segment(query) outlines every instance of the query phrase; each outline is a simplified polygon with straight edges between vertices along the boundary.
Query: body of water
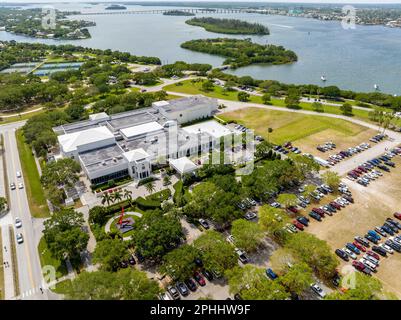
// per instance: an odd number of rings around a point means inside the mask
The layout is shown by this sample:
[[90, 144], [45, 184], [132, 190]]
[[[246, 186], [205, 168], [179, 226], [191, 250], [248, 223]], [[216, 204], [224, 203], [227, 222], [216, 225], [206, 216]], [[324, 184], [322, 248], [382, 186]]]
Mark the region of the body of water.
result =
[[[401, 95], [401, 29], [393, 29], [382, 26], [358, 26], [353, 30], [344, 30], [339, 22], [328, 22], [302, 18], [240, 13], [242, 14], [220, 14], [215, 17], [228, 18], [236, 18], [248, 21], [261, 23], [269, 27], [271, 34], [266, 36], [232, 36], [208, 32], [201, 28], [184, 24], [191, 17], [168, 16], [158, 14], [79, 16], [79, 18], [96, 22], [96, 27], [90, 28], [92, 39], [66, 41], [29, 38], [0, 31], [0, 40], [12, 40], [28, 42], [41, 42], [51, 44], [68, 43], [96, 48], [128, 51], [135, 55], [156, 56], [162, 60], [163, 64], [181, 60], [189, 62], [209, 63], [215, 66], [221, 65], [225, 58], [189, 51], [179, 47], [182, 42], [193, 39], [220, 37], [250, 38], [254, 41], [263, 44], [272, 44], [281, 45], [296, 52], [299, 59], [297, 63], [275, 66], [254, 65], [228, 71], [239, 76], [248, 75], [258, 79], [274, 79], [285, 83], [329, 85], [336, 85], [343, 89], [359, 91], [374, 91], [374, 84], [378, 84], [381, 91]], [[105, 4], [92, 5], [86, 4], [56, 4], [55, 7], [63, 10], [96, 11], [104, 11]], [[140, 10], [159, 9], [163, 7], [128, 6], [128, 10]], [[327, 80], [324, 84], [320, 79], [323, 74]], [[163, 8], [172, 10], [172, 6]]]

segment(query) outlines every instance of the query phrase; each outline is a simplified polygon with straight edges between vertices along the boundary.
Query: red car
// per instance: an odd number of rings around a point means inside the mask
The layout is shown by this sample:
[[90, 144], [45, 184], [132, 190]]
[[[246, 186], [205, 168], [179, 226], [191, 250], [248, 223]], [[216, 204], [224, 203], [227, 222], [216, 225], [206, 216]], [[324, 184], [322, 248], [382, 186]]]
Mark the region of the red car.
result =
[[366, 248], [362, 245], [356, 241], [354, 241], [353, 244], [354, 245], [360, 250], [363, 252], [366, 252]]
[[297, 220], [293, 220], [292, 222], [294, 226], [298, 229], [302, 231], [304, 230], [304, 226], [299, 222]]
[[199, 272], [195, 272], [194, 274], [194, 278], [198, 283], [201, 286], [205, 286], [206, 284], [206, 282], [204, 278]]
[[312, 211], [318, 214], [322, 217], [324, 217], [325, 213], [322, 209], [318, 208], [313, 208]]
[[298, 213], [298, 209], [297, 209], [293, 206], [289, 207], [288, 206], [288, 210], [293, 213]]
[[401, 220], [401, 213], [400, 212], [396, 212], [395, 214], [394, 212], [394, 217], [400, 220]]
[[371, 256], [377, 260], [380, 260], [380, 256], [376, 253], [370, 250], [366, 252], [368, 253], [367, 254]]
[[331, 204], [329, 205], [331, 205], [337, 209], [338, 210], [342, 209], [341, 208], [341, 206], [337, 203], [333, 201], [329, 203]]
[[352, 264], [353, 267], [358, 270], [361, 271], [364, 269], [365, 269], [365, 265], [362, 262], [358, 261], [353, 261]]

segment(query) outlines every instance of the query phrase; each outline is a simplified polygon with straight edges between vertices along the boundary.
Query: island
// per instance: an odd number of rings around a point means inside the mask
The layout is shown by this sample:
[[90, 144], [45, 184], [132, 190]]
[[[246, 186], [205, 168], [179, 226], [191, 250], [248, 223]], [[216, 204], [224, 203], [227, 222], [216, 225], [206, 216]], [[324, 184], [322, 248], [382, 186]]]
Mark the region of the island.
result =
[[45, 15], [40, 8], [20, 10], [21, 9], [0, 8], [0, 24], [6, 32], [37, 38], [48, 38], [64, 40], [71, 40], [86, 39], [91, 37], [88, 27], [95, 26], [95, 22], [80, 20], [69, 20], [67, 16], [79, 14], [76, 12], [63, 12], [56, 10], [56, 19], [55, 28], [47, 28], [42, 25], [42, 21]]
[[244, 21], [236, 19], [224, 19], [208, 17], [197, 17], [186, 21], [186, 23], [190, 25], [203, 27], [207, 31], [211, 32], [229, 34], [264, 35], [269, 35], [269, 29], [265, 26], [261, 24], [257, 23], [251, 23]]
[[114, 4], [111, 5], [105, 8], [105, 10], [125, 10], [128, 8], [122, 5]]
[[297, 61], [297, 56], [293, 51], [288, 50], [281, 46], [271, 45], [262, 45], [254, 43], [249, 39], [214, 38], [216, 39], [201, 39], [188, 41], [181, 44], [182, 48], [209, 54], [222, 56], [228, 58], [222, 63], [225, 65], [230, 65], [231, 68], [236, 68], [253, 64], [282, 64], [291, 63]]
[[162, 15], [173, 16], [195, 16], [195, 14], [194, 13], [180, 10], [170, 10], [162, 13], [164, 14]]

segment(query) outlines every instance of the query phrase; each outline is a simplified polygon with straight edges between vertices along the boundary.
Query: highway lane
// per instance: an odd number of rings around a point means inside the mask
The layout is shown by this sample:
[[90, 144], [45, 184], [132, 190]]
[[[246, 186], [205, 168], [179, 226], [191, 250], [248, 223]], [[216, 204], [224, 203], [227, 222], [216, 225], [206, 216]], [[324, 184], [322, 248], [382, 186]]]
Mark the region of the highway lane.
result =
[[[18, 216], [22, 221], [22, 227], [15, 230], [15, 234], [21, 232], [24, 238], [23, 244], [18, 244], [15, 239], [17, 255], [20, 291], [20, 297], [15, 297], [18, 299], [46, 299], [47, 295], [41, 293], [39, 288], [43, 286], [42, 281], [43, 277], [37, 250], [37, 243], [33, 240], [36, 238], [34, 233], [33, 222], [29, 208], [23, 177], [18, 179], [16, 176], [16, 170], [22, 173], [15, 135], [15, 130], [23, 125], [25, 122], [19, 122], [6, 125], [0, 127], [0, 133], [4, 134], [5, 156], [9, 183], [14, 182], [17, 186], [16, 190], [10, 190], [10, 196], [11, 208], [10, 213], [13, 223]], [[25, 188], [19, 190], [18, 185], [22, 181]]]

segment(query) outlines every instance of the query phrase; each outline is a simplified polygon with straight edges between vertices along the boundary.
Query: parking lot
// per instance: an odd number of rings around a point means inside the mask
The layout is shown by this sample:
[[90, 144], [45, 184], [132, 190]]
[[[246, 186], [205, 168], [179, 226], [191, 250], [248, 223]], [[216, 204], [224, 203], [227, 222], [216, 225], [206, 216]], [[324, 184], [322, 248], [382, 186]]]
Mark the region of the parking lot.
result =
[[[322, 239], [327, 241], [333, 249], [342, 248], [348, 242], [352, 242], [354, 236], [366, 234], [367, 230], [383, 224], [384, 220], [388, 217], [392, 217], [393, 213], [401, 210], [401, 171], [399, 168], [401, 165], [401, 156], [396, 156], [392, 161], [396, 163], [396, 169], [392, 168], [390, 173], [385, 173], [382, 177], [370, 183], [369, 187], [365, 187], [349, 180], [344, 180], [350, 188], [355, 199], [355, 203], [340, 210], [331, 217], [325, 218], [322, 222], [312, 221], [307, 230]], [[401, 275], [399, 271], [401, 267], [401, 254], [395, 252], [387, 258], [382, 258], [378, 272], [374, 275], [380, 279], [387, 290], [393, 292], [401, 298]], [[347, 263], [342, 262], [342, 266]]]

